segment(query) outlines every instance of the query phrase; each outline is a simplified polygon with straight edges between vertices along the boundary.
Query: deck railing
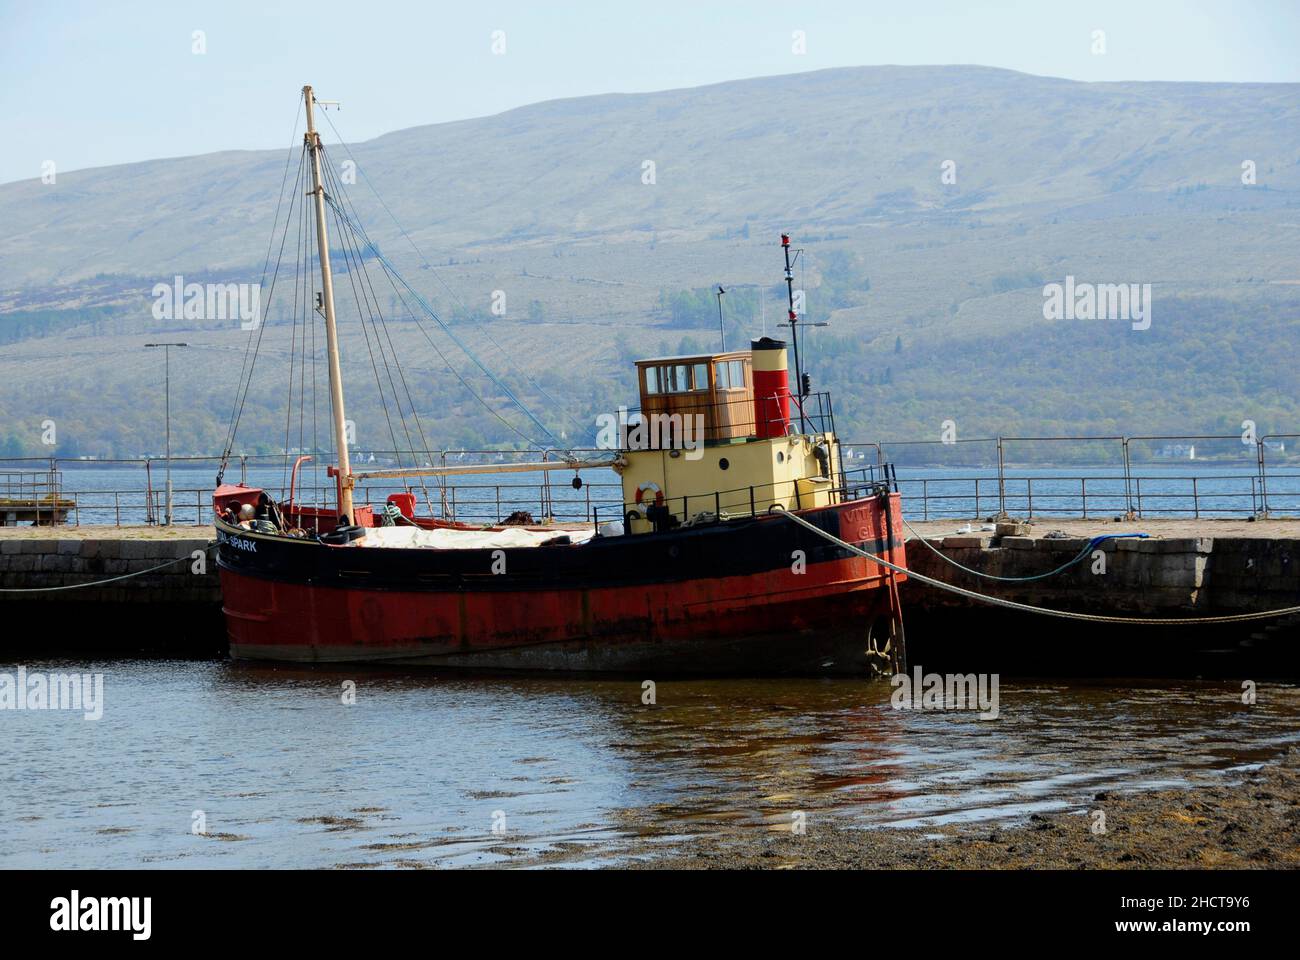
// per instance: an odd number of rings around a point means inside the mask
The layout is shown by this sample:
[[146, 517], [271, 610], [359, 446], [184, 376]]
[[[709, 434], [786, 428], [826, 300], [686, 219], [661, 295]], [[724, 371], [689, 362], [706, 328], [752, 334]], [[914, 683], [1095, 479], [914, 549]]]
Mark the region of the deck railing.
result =
[[896, 488], [890, 464], [872, 464], [826, 480], [825, 490], [814, 490], [806, 487], [807, 479], [743, 486], [699, 494], [664, 498], [659, 502], [618, 502], [596, 506], [592, 520], [599, 526], [608, 522], [625, 521], [631, 513], [660, 529], [726, 519], [748, 518], [770, 513], [775, 502], [789, 509], [811, 508], [829, 493], [833, 499], [856, 499]]

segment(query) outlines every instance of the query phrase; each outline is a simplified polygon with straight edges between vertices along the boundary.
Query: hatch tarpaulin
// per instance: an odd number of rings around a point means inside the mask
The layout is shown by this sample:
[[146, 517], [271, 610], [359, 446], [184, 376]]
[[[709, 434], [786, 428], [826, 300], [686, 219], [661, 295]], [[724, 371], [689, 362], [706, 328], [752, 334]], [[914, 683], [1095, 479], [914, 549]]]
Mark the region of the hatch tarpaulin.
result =
[[467, 530], [444, 528], [428, 530], [410, 526], [368, 528], [363, 540], [357, 542], [357, 546], [377, 548], [482, 549], [535, 547], [567, 536], [572, 543], [582, 543], [594, 537], [594, 528], [537, 530], [520, 527], [509, 527], [501, 529]]

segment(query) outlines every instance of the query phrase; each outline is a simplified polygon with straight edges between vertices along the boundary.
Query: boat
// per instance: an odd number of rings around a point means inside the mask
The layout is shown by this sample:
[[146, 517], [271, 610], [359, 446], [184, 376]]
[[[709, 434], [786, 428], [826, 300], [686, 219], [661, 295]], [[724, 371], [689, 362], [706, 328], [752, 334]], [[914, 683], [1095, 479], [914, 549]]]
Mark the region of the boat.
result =
[[[644, 675], [870, 675], [898, 670], [905, 650], [898, 585], [907, 577], [900, 498], [893, 470], [881, 462], [846, 472], [829, 394], [813, 392], [801, 365], [789, 235], [782, 234], [790, 341], [761, 337], [743, 349], [636, 361], [640, 406], [614, 423], [615, 443], [595, 457], [574, 452], [523, 463], [439, 464], [353, 469], [349, 459], [326, 208], [343, 209], [327, 192], [312, 87], [305, 87], [305, 164], [310, 164], [318, 264], [333, 421], [333, 504], [299, 504], [295, 487], [305, 455], [295, 461], [286, 498], [277, 500], [265, 488], [219, 481], [212, 502], [229, 651], [234, 660], [398, 665], [491, 671], [611, 672]], [[414, 492], [392, 493], [384, 503], [357, 503], [358, 483], [508, 471], [573, 471], [608, 467], [618, 475], [623, 503], [595, 509], [589, 523], [537, 522], [528, 514], [481, 524], [417, 513]]]

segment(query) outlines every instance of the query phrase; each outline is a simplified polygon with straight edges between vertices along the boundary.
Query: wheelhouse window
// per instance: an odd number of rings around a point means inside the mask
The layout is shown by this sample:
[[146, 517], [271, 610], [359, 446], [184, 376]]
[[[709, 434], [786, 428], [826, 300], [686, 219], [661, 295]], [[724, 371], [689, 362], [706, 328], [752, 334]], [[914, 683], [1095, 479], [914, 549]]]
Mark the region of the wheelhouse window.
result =
[[744, 389], [745, 383], [743, 361], [737, 360], [719, 361], [715, 364], [715, 379], [717, 389]]
[[682, 393], [696, 391], [705, 391], [709, 390], [708, 375], [708, 363], [700, 364], [671, 364], [645, 368], [645, 386], [647, 395]]

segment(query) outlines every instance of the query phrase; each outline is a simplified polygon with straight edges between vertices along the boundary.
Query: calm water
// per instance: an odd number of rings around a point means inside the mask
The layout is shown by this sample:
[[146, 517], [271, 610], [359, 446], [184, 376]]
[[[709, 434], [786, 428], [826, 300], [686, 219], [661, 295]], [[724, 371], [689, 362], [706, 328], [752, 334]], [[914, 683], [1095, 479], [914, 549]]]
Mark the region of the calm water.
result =
[[[0, 867], [319, 867], [392, 864], [479, 865], [507, 860], [502, 846], [540, 854], [574, 845], [569, 864], [598, 864], [639, 834], [768, 829], [804, 809], [811, 831], [824, 816], [864, 826], [1023, 817], [1032, 811], [1077, 806], [1098, 790], [1187, 783], [1233, 775], [1300, 742], [1300, 689], [1263, 684], [1256, 707], [1243, 707], [1238, 684], [1006, 682], [1000, 689], [1000, 719], [980, 722], [973, 714], [894, 711], [886, 683], [845, 680], [660, 682], [654, 706], [642, 705], [639, 681], [471, 678], [435, 674], [281, 669], [217, 661], [24, 662], [29, 671], [103, 671], [106, 707], [99, 722], [73, 712], [0, 710]], [[207, 837], [190, 833], [196, 810], [206, 815]], [[341, 703], [341, 686], [356, 681], [356, 705]], [[492, 835], [493, 817], [504, 818], [505, 835]]]

